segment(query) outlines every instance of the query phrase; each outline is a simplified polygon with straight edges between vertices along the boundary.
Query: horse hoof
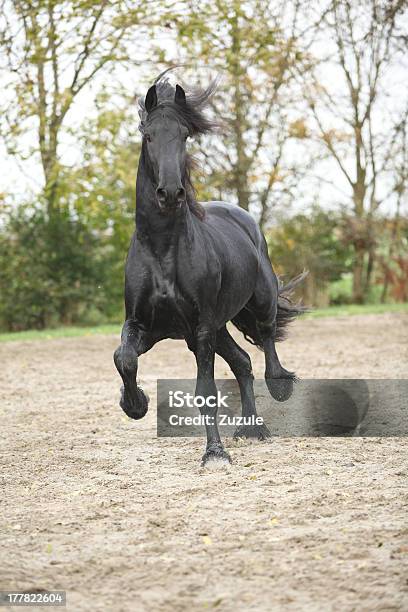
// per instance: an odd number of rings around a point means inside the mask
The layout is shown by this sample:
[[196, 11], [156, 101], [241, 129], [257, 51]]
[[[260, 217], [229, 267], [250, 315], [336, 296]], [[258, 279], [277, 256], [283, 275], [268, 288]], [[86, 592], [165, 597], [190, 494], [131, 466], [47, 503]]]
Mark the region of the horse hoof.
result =
[[289, 399], [293, 392], [293, 386], [294, 382], [293, 378], [279, 378], [275, 379], [266, 379], [267, 386], [270, 393], [272, 397], [278, 401], [283, 402]]
[[272, 435], [266, 424], [260, 425], [242, 425], [237, 428], [234, 433], [234, 439], [243, 438], [254, 438], [263, 441], [271, 437]]
[[120, 406], [129, 418], [136, 420], [143, 418], [146, 414], [148, 410], [148, 398], [140, 387], [137, 387], [136, 397], [133, 402], [122, 386], [121, 393]]
[[207, 448], [202, 458], [202, 467], [216, 467], [219, 465], [223, 466], [231, 464], [232, 462], [230, 455], [225, 451], [221, 444], [213, 445]]

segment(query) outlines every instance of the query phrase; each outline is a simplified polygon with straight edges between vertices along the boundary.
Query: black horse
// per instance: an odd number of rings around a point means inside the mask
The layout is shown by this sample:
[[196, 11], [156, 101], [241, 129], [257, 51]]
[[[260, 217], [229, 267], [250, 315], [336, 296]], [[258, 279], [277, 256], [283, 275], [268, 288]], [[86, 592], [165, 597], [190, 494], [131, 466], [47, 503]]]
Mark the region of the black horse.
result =
[[[136, 201], [136, 229], [131, 242], [126, 264], [125, 296], [126, 320], [122, 330], [121, 343], [114, 355], [114, 361], [124, 383], [120, 404], [127, 415], [134, 419], [141, 419], [147, 413], [148, 401], [143, 391], [136, 383], [138, 358], [160, 340], [167, 338], [184, 339], [196, 358], [197, 368], [196, 394], [206, 397], [217, 394], [214, 380], [214, 360], [216, 352], [228, 363], [239, 384], [243, 416], [256, 416], [252, 369], [249, 355], [234, 341], [225, 324], [230, 320], [246, 338], [265, 352], [265, 378], [269, 391], [276, 400], [284, 401], [291, 394], [295, 375], [281, 367], [275, 348], [275, 342], [283, 339], [285, 326], [303, 310], [284, 296], [304, 277], [299, 277], [285, 287], [281, 287], [269, 260], [266, 242], [257, 224], [249, 214], [239, 207], [222, 202], [200, 203], [196, 201], [190, 175], [192, 160], [186, 152], [186, 141], [190, 137], [210, 132], [216, 126], [202, 112], [213, 91], [214, 85], [186, 96], [185, 92], [178, 84], [174, 89], [162, 74], [140, 103], [141, 130], [143, 141], [137, 176]], [[214, 459], [231, 460], [221, 442], [215, 418], [206, 426], [207, 445], [202, 464]], [[257, 437], [262, 440], [270, 435], [266, 425], [240, 426], [235, 433], [235, 437]], [[203, 412], [216, 418], [216, 408], [204, 407]]]

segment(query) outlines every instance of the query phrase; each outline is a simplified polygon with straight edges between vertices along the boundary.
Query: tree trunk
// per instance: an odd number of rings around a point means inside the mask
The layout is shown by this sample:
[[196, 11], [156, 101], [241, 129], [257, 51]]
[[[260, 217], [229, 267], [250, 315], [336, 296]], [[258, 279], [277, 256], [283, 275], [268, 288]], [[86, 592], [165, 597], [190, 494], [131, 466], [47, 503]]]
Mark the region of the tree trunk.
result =
[[353, 303], [363, 304], [365, 300], [365, 294], [366, 278], [364, 278], [364, 261], [367, 248], [366, 231], [367, 220], [364, 214], [364, 203], [366, 191], [365, 178], [365, 171], [361, 166], [361, 152], [360, 147], [361, 131], [359, 128], [356, 132], [356, 166], [357, 180], [353, 188], [353, 195], [354, 209], [356, 225], [354, 239], [354, 247], [355, 255], [353, 267]]
[[384, 276], [383, 287], [381, 297], [381, 302], [382, 304], [386, 303], [388, 295], [389, 279], [389, 273], [387, 268], [385, 265]]
[[246, 119], [243, 113], [244, 108], [241, 90], [241, 80], [243, 73], [240, 63], [241, 51], [241, 40], [242, 34], [240, 28], [238, 16], [240, 10], [240, 2], [234, 2], [234, 14], [231, 21], [232, 29], [232, 50], [234, 59], [232, 64], [233, 70], [233, 88], [234, 110], [234, 119], [232, 123], [232, 127], [234, 134], [234, 142], [236, 153], [236, 164], [234, 170], [235, 187], [237, 196], [238, 205], [248, 211], [249, 205], [248, 176], [248, 162], [245, 150], [245, 146], [244, 133], [246, 129]]
[[[388, 262], [392, 262], [394, 252], [395, 244], [398, 233], [399, 223], [400, 217], [401, 197], [401, 193], [398, 193], [397, 208], [393, 223], [389, 248], [388, 253]], [[390, 273], [387, 266], [385, 264], [384, 281], [383, 288], [381, 298], [381, 303], [385, 303], [387, 299], [388, 295], [388, 291], [390, 278]]]
[[40, 144], [41, 158], [44, 177], [44, 190], [43, 192], [47, 207], [47, 211], [50, 218], [59, 211], [58, 196], [57, 192], [59, 173], [58, 150], [58, 140], [59, 134], [56, 126], [50, 126], [46, 132], [46, 138]]
[[355, 245], [355, 257], [353, 269], [353, 303], [363, 304], [365, 300], [364, 275], [364, 261], [365, 249], [358, 245]]
[[46, 202], [49, 219], [59, 213], [59, 206], [57, 194], [58, 180], [58, 172], [56, 167], [57, 163], [55, 160], [52, 168], [49, 172], [45, 173], [45, 180], [44, 195]]
[[373, 274], [375, 259], [375, 254], [374, 247], [370, 246], [368, 253], [368, 260], [367, 265], [366, 280], [364, 288], [364, 295], [366, 298], [369, 294], [369, 292], [371, 287], [371, 283]]

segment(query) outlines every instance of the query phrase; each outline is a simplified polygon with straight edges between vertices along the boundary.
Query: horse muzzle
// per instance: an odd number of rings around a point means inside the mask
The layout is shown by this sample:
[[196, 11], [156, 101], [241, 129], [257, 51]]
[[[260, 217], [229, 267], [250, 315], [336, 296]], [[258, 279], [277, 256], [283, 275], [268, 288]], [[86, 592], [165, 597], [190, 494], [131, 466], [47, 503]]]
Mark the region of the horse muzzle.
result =
[[186, 202], [186, 193], [185, 188], [181, 186], [173, 190], [169, 190], [163, 187], [157, 188], [156, 193], [158, 203], [159, 207], [162, 212], [172, 212], [180, 209], [182, 205]]

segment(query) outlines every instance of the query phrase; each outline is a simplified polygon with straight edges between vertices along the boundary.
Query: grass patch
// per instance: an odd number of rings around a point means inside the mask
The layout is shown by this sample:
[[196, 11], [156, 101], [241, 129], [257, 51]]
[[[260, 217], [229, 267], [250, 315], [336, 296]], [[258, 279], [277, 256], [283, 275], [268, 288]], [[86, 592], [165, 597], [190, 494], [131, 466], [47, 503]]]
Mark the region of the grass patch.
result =
[[[90, 327], [64, 327], [52, 329], [40, 330], [30, 330], [18, 332], [0, 333], [0, 342], [34, 340], [48, 340], [56, 338], [73, 337], [84, 337], [98, 335], [106, 335], [113, 334], [120, 335], [121, 325], [115, 324], [107, 324]], [[408, 313], [408, 303], [398, 303], [394, 304], [381, 304], [351, 305], [335, 306], [314, 310], [304, 315], [305, 318], [313, 318], [343, 316], [349, 316], [361, 314], [380, 314], [390, 312], [404, 312]]]
[[391, 304], [366, 304], [362, 305], [358, 304], [332, 306], [330, 307], [313, 310], [304, 316], [310, 318], [315, 318], [337, 316], [348, 316], [362, 314], [381, 314], [391, 312], [408, 312], [408, 303], [395, 303]]
[[56, 338], [88, 336], [108, 334], [115, 334], [120, 335], [121, 325], [113, 324], [109, 324], [105, 325], [100, 325], [92, 327], [64, 327], [52, 329], [38, 330], [30, 330], [18, 332], [2, 333], [0, 335], [0, 342], [19, 340], [48, 340]]

